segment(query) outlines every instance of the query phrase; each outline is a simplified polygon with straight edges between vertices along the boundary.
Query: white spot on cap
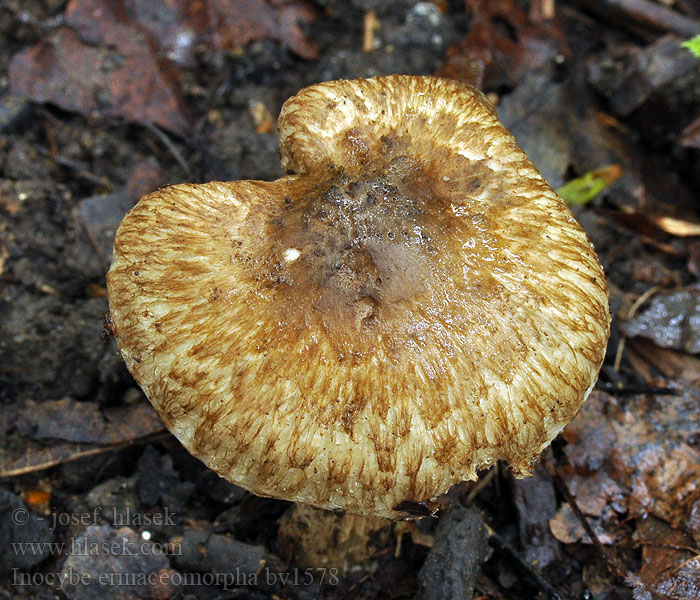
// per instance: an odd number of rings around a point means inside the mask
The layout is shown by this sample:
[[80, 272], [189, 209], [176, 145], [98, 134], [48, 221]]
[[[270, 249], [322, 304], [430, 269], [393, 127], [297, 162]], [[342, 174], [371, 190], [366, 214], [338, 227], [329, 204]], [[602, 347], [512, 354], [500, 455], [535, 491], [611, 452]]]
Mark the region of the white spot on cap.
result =
[[289, 262], [292, 262], [298, 259], [300, 255], [300, 251], [298, 249], [294, 248], [289, 248], [285, 250], [283, 255], [285, 260]]

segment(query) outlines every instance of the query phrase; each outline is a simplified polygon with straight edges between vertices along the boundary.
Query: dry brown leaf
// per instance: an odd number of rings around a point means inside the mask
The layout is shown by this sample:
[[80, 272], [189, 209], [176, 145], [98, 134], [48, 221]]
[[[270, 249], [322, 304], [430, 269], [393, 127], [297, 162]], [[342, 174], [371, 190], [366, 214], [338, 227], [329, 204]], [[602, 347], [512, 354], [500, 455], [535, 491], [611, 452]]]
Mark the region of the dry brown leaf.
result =
[[[550, 529], [555, 538], [560, 542], [569, 544], [574, 543], [581, 542], [589, 544], [593, 543], [588, 536], [582, 524], [568, 503], [563, 503], [553, 519], [549, 521]], [[617, 540], [609, 532], [602, 528], [598, 522], [590, 519], [589, 523], [592, 527], [599, 540], [602, 544], [611, 545]]]
[[[560, 22], [555, 19], [542, 19], [537, 22], [531, 21], [514, 0], [467, 0], [467, 7], [474, 16], [469, 32], [464, 40], [448, 48], [447, 59], [439, 73], [443, 76], [463, 80], [479, 88], [494, 89], [514, 86], [526, 72], [533, 70], [560, 54], [568, 53], [566, 39]], [[512, 37], [507, 30], [514, 31]]]
[[116, 29], [119, 33], [103, 41], [110, 46], [93, 46], [83, 42], [71, 28], [61, 27], [37, 45], [24, 50], [13, 56], [8, 69], [12, 93], [27, 97], [36, 102], [52, 103], [65, 110], [77, 112], [92, 118], [110, 118], [119, 117], [138, 122], [152, 122], [175, 133], [184, 134], [188, 128], [188, 123], [179, 93], [176, 77], [161, 68], [147, 39], [138, 29], [124, 25]]
[[636, 540], [642, 547], [642, 566], [639, 576], [652, 590], [664, 598], [681, 599], [697, 598], [700, 591], [700, 551], [695, 547], [693, 539], [660, 520], [651, 517], [637, 520]]
[[[614, 510], [624, 509], [625, 502], [630, 515], [637, 516], [652, 514], [677, 528], [687, 521], [687, 516], [700, 496], [700, 451], [689, 443], [698, 434], [697, 399], [689, 395], [669, 396], [636, 396], [626, 399], [622, 405], [613, 396], [595, 391], [591, 396], [578, 416], [564, 431], [564, 439], [570, 443], [564, 448], [570, 462], [579, 474], [613, 482], [613, 488], [608, 484], [598, 486], [600, 504], [597, 505], [589, 490], [583, 495], [584, 503], [597, 509], [604, 504]], [[696, 525], [700, 531], [700, 519]]]
[[700, 383], [700, 359], [695, 356], [674, 350], [662, 348], [643, 338], [628, 339], [628, 349], [635, 353], [669, 379], [682, 380], [691, 387], [697, 387]]
[[[636, 314], [630, 313], [621, 325], [622, 332], [628, 337], [642, 337], [650, 340], [660, 347], [679, 350], [692, 354], [700, 354], [700, 287], [695, 284], [662, 294], [658, 288], [651, 288], [635, 302]], [[640, 308], [643, 304], [647, 304], [644, 308]], [[648, 293], [651, 297], [647, 298]]]
[[[309, 39], [302, 29], [301, 23], [308, 25], [315, 20], [315, 12], [311, 5], [299, 0], [262, 1], [258, 0], [211, 0], [199, 3], [192, 3], [187, 0], [180, 0], [180, 4], [189, 7], [202, 6], [206, 20], [206, 28], [198, 32], [205, 44], [215, 49], [231, 49], [244, 46], [254, 40], [273, 39], [284, 43], [295, 53], [304, 58], [311, 59], [318, 58], [319, 48], [315, 42]], [[160, 1], [167, 4], [167, 0]]]
[[229, 50], [243, 47], [254, 40], [273, 39], [285, 44], [298, 55], [310, 59], [318, 57], [319, 47], [304, 34], [301, 23], [309, 24], [316, 16], [310, 5], [300, 0], [279, 0], [271, 3], [254, 0], [208, 0], [204, 2], [157, 0], [148, 3], [135, 0], [70, 0], [65, 15], [66, 27], [60, 27], [40, 43], [15, 54], [9, 66], [11, 92], [39, 102], [52, 103], [66, 110], [80, 113], [92, 118], [106, 119], [117, 117], [140, 123], [152, 123], [183, 136], [189, 131], [188, 114], [180, 93], [180, 74], [174, 66], [195, 67], [195, 48], [203, 46], [215, 50]]
[[[0, 477], [9, 477], [50, 467], [85, 456], [102, 452], [104, 448], [118, 447], [163, 431], [161, 420], [150, 405], [144, 402], [131, 406], [100, 409], [95, 403], [65, 399], [40, 403], [29, 402], [23, 407], [7, 406], [1, 416], [0, 423], [3, 427], [6, 442], [0, 449]], [[14, 431], [10, 430], [10, 425], [16, 425]]]
[[627, 509], [627, 500], [620, 485], [605, 472], [600, 470], [590, 474], [582, 475], [572, 473], [565, 476], [566, 483], [574, 496], [579, 507], [584, 514], [597, 517], [603, 517], [607, 507], [611, 507], [616, 513], [624, 513]]

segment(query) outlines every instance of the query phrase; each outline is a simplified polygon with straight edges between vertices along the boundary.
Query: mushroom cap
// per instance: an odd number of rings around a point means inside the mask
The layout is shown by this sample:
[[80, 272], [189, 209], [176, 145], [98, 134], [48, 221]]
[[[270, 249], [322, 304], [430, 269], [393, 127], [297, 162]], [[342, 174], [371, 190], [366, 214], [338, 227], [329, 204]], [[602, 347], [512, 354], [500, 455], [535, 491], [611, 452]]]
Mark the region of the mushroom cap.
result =
[[460, 82], [429, 77], [389, 76], [363, 80], [326, 82], [304, 89], [285, 103], [279, 119], [282, 164], [289, 175], [273, 182], [247, 181], [173, 185], [143, 197], [124, 219], [117, 233], [107, 288], [115, 336], [126, 364], [170, 430], [194, 456], [225, 478], [257, 494], [367, 515], [403, 518], [412, 504], [427, 502], [501, 459], [519, 476], [528, 475], [542, 450], [574, 418], [595, 383], [609, 336], [608, 297], [603, 271], [583, 230], [501, 124], [483, 94]]

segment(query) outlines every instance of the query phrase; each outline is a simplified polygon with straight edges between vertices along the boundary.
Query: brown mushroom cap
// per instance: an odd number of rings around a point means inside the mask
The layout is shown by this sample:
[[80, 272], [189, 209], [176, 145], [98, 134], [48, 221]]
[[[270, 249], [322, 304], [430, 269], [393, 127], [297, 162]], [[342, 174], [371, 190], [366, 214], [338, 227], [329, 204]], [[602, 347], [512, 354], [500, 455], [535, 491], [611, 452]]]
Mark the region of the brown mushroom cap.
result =
[[282, 164], [290, 175], [273, 182], [247, 181], [174, 185], [145, 196], [125, 218], [117, 233], [108, 289], [115, 335], [126, 364], [170, 429], [188, 450], [225, 478], [257, 494], [377, 516], [402, 517], [407, 503], [428, 501], [500, 459], [524, 477], [540, 453], [579, 410], [597, 378], [609, 332], [607, 290], [602, 269], [583, 230], [506, 131], [481, 93], [459, 82], [427, 77], [390, 76], [363, 80], [326, 82], [305, 89], [285, 103], [280, 118]]

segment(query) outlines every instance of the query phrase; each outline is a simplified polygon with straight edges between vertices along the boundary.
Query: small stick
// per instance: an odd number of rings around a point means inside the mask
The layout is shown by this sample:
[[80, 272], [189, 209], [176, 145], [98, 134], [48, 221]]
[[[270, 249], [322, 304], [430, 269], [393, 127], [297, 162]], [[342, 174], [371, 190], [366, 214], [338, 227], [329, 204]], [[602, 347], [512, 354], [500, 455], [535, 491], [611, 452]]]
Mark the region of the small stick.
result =
[[637, 575], [625, 569], [623, 563], [611, 552], [603, 546], [587, 519], [576, 502], [565, 481], [561, 476], [553, 465], [547, 463], [547, 470], [557, 484], [590, 538], [605, 560], [607, 568], [612, 575], [618, 577], [627, 587], [632, 589], [635, 598], [660, 598], [657, 594], [649, 589], [645, 582]]
[[145, 128], [155, 135], [160, 142], [164, 145], [180, 166], [188, 177], [191, 177], [191, 171], [188, 164], [168, 135], [151, 122], [144, 122], [143, 124]]
[[78, 162], [68, 158], [55, 154], [49, 149], [39, 146], [37, 149], [39, 153], [53, 161], [58, 165], [69, 169], [74, 172], [77, 176], [102, 188], [108, 192], [112, 191], [112, 184], [106, 178], [97, 176], [89, 171], [82, 165]]
[[41, 471], [87, 457], [102, 454], [109, 452], [115, 452], [136, 444], [143, 444], [148, 443], [169, 437], [171, 434], [163, 430], [164, 431], [154, 432], [145, 436], [108, 445], [96, 447], [85, 450], [78, 450], [69, 456], [55, 459], [50, 459], [40, 463], [4, 470], [0, 470], [0, 480], [19, 476]]
[[495, 466], [489, 470], [484, 477], [479, 478], [479, 479], [475, 485], [470, 491], [466, 498], [466, 503], [471, 504], [483, 489], [489, 485], [491, 481], [495, 476], [497, 472], [497, 468]]
[[666, 32], [672, 32], [684, 37], [691, 37], [700, 33], [700, 23], [658, 3], [647, 0], [576, 0], [577, 4], [607, 18], [614, 17], [621, 24], [627, 26], [635, 24]]
[[650, 386], [618, 386], [614, 384], [603, 383], [599, 382], [595, 387], [597, 389], [613, 395], [652, 395], [675, 396], [681, 396], [684, 392], [680, 389], [669, 387], [669, 388]]
[[[632, 305], [625, 316], [625, 320], [631, 320], [643, 304], [657, 292], [662, 288], [658, 285], [652, 287], [639, 296]], [[622, 335], [619, 342], [616, 353], [614, 363], [614, 372], [618, 373], [619, 371], [626, 341], [626, 336]]]
[[487, 524], [485, 524], [486, 529], [491, 539], [514, 559], [520, 567], [532, 576], [540, 590], [546, 594], [552, 600], [562, 600], [562, 597], [552, 585], [544, 579], [537, 569], [521, 556], [513, 546], [502, 537]]
[[102, 248], [92, 232], [84, 221], [79, 218], [80, 225], [86, 235], [90, 244], [97, 255], [104, 273], [106, 273], [109, 269], [109, 262]]
[[363, 28], [363, 53], [371, 53], [375, 48], [375, 34], [381, 27], [381, 23], [378, 19], [374, 10], [370, 10], [365, 14]]
[[581, 523], [585, 531], [605, 560], [609, 570], [623, 581], [627, 581], [627, 572], [616, 556], [615, 556], [605, 548], [578, 505], [574, 497], [565, 481], [556, 468], [550, 464], [547, 464], [547, 469]]
[[660, 285], [657, 285], [650, 288], [638, 297], [627, 312], [625, 319], [628, 320], [632, 319], [636, 314], [641, 306], [653, 296], [657, 292], [662, 289]]

